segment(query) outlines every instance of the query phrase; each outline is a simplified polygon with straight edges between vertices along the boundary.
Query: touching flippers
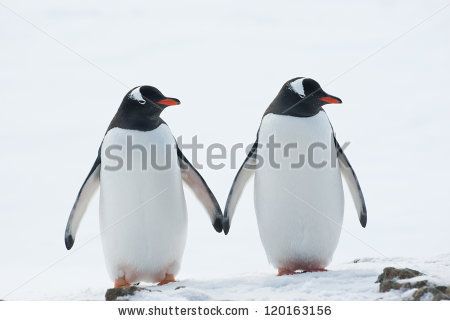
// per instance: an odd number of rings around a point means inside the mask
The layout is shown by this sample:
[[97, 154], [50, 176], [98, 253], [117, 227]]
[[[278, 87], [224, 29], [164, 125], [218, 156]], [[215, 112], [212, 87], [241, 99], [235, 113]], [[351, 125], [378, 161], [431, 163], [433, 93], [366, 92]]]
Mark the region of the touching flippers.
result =
[[198, 199], [202, 204], [210, 217], [211, 222], [215, 230], [220, 233], [222, 230], [222, 225], [223, 215], [220, 207], [214, 195], [208, 186], [203, 178], [198, 172], [186, 158], [183, 154], [179, 148], [177, 148], [178, 159], [181, 171], [181, 175], [184, 182], [191, 188]]
[[255, 173], [256, 157], [258, 142], [257, 140], [253, 145], [247, 156], [245, 160], [241, 166], [234, 180], [228, 196], [225, 208], [223, 225], [224, 233], [228, 234], [233, 216], [238, 202], [246, 185], [248, 181], [253, 175]]

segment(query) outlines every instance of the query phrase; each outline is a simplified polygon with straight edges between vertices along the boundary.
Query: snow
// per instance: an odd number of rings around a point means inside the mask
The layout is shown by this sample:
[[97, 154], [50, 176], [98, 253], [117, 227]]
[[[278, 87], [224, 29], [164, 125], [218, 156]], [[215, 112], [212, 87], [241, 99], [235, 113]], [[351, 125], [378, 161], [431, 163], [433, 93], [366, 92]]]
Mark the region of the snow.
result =
[[[275, 270], [270, 273], [255, 273], [241, 274], [218, 278], [180, 278], [176, 282], [161, 286], [143, 284], [138, 285], [145, 290], [134, 293], [135, 295], [121, 298], [119, 299], [156, 301], [161, 300], [308, 300], [408, 300], [416, 290], [394, 290], [384, 293], [378, 292], [379, 284], [375, 282], [385, 267], [391, 266], [397, 268], [411, 268], [424, 273], [424, 275], [409, 279], [397, 281], [402, 282], [425, 280], [435, 284], [450, 286], [450, 253], [427, 258], [359, 258], [349, 262], [338, 264], [332, 264], [327, 272], [301, 273], [295, 275], [279, 277], [275, 275]], [[53, 300], [104, 300], [106, 288], [98, 288], [86, 287], [85, 289], [76, 291], [68, 290], [62, 295], [51, 294], [48, 292], [44, 297], [41, 293], [40, 299]]]
[[415, 290], [402, 291], [397, 289], [382, 294], [378, 290], [379, 284], [375, 282], [385, 266], [392, 266], [397, 268], [409, 267], [424, 272], [426, 275], [406, 280], [411, 281], [428, 280], [440, 285], [450, 285], [450, 277], [448, 273], [450, 266], [450, 254], [448, 254], [425, 260], [398, 258], [386, 259], [363, 258], [357, 261], [332, 266], [328, 272], [301, 273], [296, 275], [279, 277], [272, 274], [258, 273], [218, 279], [210, 279], [202, 280], [188, 279], [163, 286], [153, 286], [144, 288], [152, 291], [139, 291], [135, 295], [124, 298], [130, 300], [396, 300], [409, 299]]
[[[217, 142], [226, 145], [228, 153], [224, 169], [215, 170], [206, 166], [206, 148], [198, 152], [198, 160], [205, 166], [199, 170], [223, 207], [235, 174], [245, 157], [243, 149], [237, 149], [236, 167], [231, 168], [230, 147], [238, 142], [246, 146], [254, 142], [261, 115], [287, 80], [300, 76], [316, 79], [325, 91], [343, 99], [343, 104], [328, 106], [326, 110], [341, 144], [351, 141], [346, 153], [359, 178], [368, 208], [368, 227], [361, 229], [350, 196], [347, 192], [343, 229], [330, 269], [345, 278], [354, 272], [341, 272], [340, 267], [356, 268], [363, 265], [342, 264], [358, 257], [414, 257], [431, 271], [434, 264], [441, 275], [450, 274], [448, 264], [422, 262], [420, 258], [448, 252], [450, 217], [449, 187], [450, 142], [448, 85], [450, 81], [450, 42], [446, 41], [450, 27], [450, 8], [445, 9], [368, 59], [364, 59], [448, 3], [444, 0], [418, 1], [298, 1], [294, 0], [268, 1], [143, 1], [114, 2], [99, 0], [89, 2], [46, 0], [41, 1], [5, 0], [1, 3], [10, 7], [89, 61], [82, 59], [0, 6], [0, 38], [4, 44], [0, 53], [0, 255], [0, 297], [7, 300], [72, 299], [103, 299], [104, 291], [113, 285], [106, 272], [99, 233], [97, 192], [81, 223], [74, 247], [69, 253], [64, 246], [64, 229], [76, 195], [94, 160], [105, 131], [125, 94], [137, 85], [154, 85], [169, 97], [180, 98], [182, 105], [164, 110], [162, 116], [176, 137], [183, 134], [183, 141], [189, 143], [194, 135], [206, 146]], [[229, 235], [216, 234], [200, 203], [187, 188], [186, 193], [189, 221], [187, 244], [179, 276], [180, 282], [196, 282], [206, 287], [205, 280], [246, 280], [243, 276], [258, 277], [266, 284], [283, 281], [274, 277], [259, 238], [253, 204], [253, 189], [251, 181], [241, 196]], [[353, 273], [362, 281], [366, 272], [369, 283], [357, 283], [375, 298], [389, 294], [375, 294], [374, 278], [384, 264], [365, 262], [368, 268]], [[330, 279], [324, 275], [318, 278], [313, 275], [298, 275], [299, 286], [312, 291], [312, 284]]]

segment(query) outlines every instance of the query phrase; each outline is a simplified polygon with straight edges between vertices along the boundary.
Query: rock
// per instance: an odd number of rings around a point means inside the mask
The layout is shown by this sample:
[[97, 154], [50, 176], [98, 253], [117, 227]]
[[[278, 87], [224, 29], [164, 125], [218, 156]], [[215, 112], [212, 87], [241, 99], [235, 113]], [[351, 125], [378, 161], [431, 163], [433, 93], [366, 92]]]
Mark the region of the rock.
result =
[[383, 283], [384, 281], [398, 279], [407, 279], [422, 275], [424, 274], [421, 272], [407, 268], [402, 269], [398, 269], [393, 267], [388, 267], [384, 268], [383, 273], [379, 275], [377, 280], [376, 283]]
[[406, 290], [408, 289], [425, 287], [428, 285], [428, 281], [425, 280], [416, 282], [404, 282], [400, 283], [395, 280], [387, 280], [385, 281], [380, 283], [380, 292], [387, 292], [394, 289], [394, 290], [398, 290], [402, 289]]
[[450, 300], [450, 287], [435, 285], [426, 280], [409, 281], [409, 282], [398, 280], [405, 280], [424, 275], [424, 274], [418, 271], [407, 268], [399, 269], [392, 267], [385, 267], [383, 273], [378, 276], [376, 283], [380, 283], [379, 290], [381, 292], [387, 292], [391, 290], [404, 290], [417, 289], [408, 300], [413, 300], [417, 301], [422, 300], [432, 300], [436, 301], [441, 300]]
[[139, 287], [135, 285], [130, 287], [116, 288], [111, 288], [106, 291], [105, 298], [106, 301], [128, 301], [128, 300], [127, 296], [131, 296], [137, 293], [142, 291], [149, 292], [161, 292], [161, 290], [152, 289], [144, 287]]
[[412, 297], [412, 300], [416, 301], [429, 300], [433, 301], [450, 300], [450, 296], [447, 294], [449, 290], [448, 291], [448, 287], [442, 286], [436, 286], [430, 285], [432, 286], [425, 286], [421, 287], [417, 290], [415, 292]]
[[136, 286], [130, 286], [132, 287], [115, 288], [111, 288], [106, 291], [105, 298], [106, 301], [117, 301], [118, 298], [127, 296], [135, 294], [137, 291], [141, 291], [141, 288], [140, 288]]

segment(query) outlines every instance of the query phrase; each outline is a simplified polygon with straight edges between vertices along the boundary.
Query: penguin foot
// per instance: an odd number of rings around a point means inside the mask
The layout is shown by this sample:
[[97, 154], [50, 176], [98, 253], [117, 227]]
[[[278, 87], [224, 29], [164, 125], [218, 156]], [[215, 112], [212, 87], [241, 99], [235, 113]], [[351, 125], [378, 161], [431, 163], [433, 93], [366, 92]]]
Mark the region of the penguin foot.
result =
[[176, 282], [175, 277], [173, 274], [170, 274], [166, 273], [165, 278], [158, 283], [158, 286], [161, 286], [169, 283]]
[[289, 269], [283, 268], [278, 268], [278, 271], [277, 276], [292, 275], [298, 274], [297, 272]]
[[125, 277], [121, 277], [121, 278], [116, 279], [114, 283], [114, 288], [119, 288], [130, 287], [130, 283], [127, 281], [126, 281]]

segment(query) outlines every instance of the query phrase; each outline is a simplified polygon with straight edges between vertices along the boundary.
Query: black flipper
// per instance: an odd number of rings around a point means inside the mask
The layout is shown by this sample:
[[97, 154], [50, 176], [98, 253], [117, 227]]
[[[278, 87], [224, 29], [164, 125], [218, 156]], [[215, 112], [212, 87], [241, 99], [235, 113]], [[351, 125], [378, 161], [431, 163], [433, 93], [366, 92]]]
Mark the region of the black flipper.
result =
[[248, 181], [255, 173], [257, 149], [258, 145], [258, 139], [253, 145], [247, 156], [235, 177], [227, 199], [224, 214], [223, 228], [225, 234], [228, 234], [231, 225], [231, 221], [233, 217], [237, 204]]
[[203, 178], [198, 172], [186, 158], [181, 151], [177, 145], [177, 153], [183, 181], [191, 188], [198, 199], [202, 204], [206, 210], [210, 218], [212, 224], [215, 230], [220, 233], [222, 230], [222, 224], [223, 216], [222, 211], [214, 195], [208, 186]]
[[65, 235], [65, 244], [67, 249], [70, 250], [73, 246], [75, 237], [80, 223], [86, 211], [88, 204], [98, 187], [100, 182], [100, 154], [98, 154], [97, 158], [94, 163], [78, 194], [72, 209], [66, 226]]
[[367, 223], [367, 211], [365, 202], [363, 194], [359, 183], [356, 175], [344, 152], [338, 142], [334, 135], [334, 140], [337, 152], [337, 155], [340, 167], [341, 172], [347, 184], [353, 199], [358, 215], [360, 223], [364, 228]]

